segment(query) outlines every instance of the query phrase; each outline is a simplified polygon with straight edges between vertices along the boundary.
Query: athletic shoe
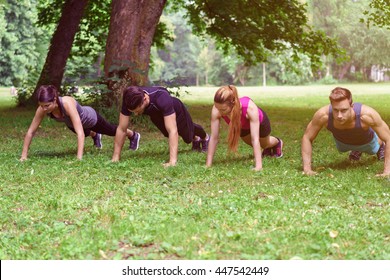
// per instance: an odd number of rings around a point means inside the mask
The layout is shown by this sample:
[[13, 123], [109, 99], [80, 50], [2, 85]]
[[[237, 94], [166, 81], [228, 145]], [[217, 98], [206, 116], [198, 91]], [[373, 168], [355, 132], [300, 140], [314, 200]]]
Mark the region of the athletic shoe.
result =
[[272, 156], [277, 158], [281, 158], [283, 155], [283, 150], [282, 152], [283, 145], [283, 141], [281, 139], [277, 138], [278, 140], [278, 144], [270, 149], [272, 149]]
[[273, 156], [272, 151], [273, 153], [273, 149], [271, 148], [267, 148], [263, 150], [262, 155], [263, 159], [265, 157], [271, 157]]
[[94, 144], [96, 148], [101, 149], [102, 149], [102, 139], [101, 141], [102, 135], [100, 133], [96, 133], [96, 134], [93, 138]]
[[349, 160], [352, 161], [359, 161], [361, 157], [362, 153], [363, 152], [357, 151], [351, 151], [349, 155]]
[[384, 160], [385, 156], [385, 145], [386, 144], [382, 143], [377, 153], [377, 156], [378, 160]]
[[195, 151], [200, 152], [201, 150], [201, 141], [199, 140], [193, 140], [192, 143], [192, 150]]
[[130, 150], [138, 150], [139, 146], [139, 143], [141, 136], [139, 133], [134, 131], [134, 132], [133, 136], [129, 138], [130, 142], [129, 147]]
[[201, 146], [201, 151], [203, 152], [207, 152], [208, 150], [208, 146], [210, 139], [209, 135], [207, 134], [206, 133], [206, 137], [207, 138], [203, 139], [200, 140], [201, 144], [202, 148]]

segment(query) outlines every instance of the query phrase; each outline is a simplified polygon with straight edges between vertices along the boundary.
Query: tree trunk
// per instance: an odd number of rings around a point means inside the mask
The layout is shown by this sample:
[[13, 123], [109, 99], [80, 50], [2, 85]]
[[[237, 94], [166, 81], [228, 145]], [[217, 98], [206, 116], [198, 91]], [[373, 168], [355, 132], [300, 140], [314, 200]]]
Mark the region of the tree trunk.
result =
[[88, 3], [88, 0], [67, 0], [64, 4], [59, 22], [55, 32], [54, 32], [44, 66], [34, 92], [32, 99], [36, 99], [36, 90], [42, 85], [54, 85], [59, 89], [64, 75], [66, 63], [72, 47], [75, 35], [78, 30], [81, 18]]
[[344, 64], [339, 73], [338, 78], [339, 81], [343, 80], [344, 76], [346, 75], [351, 65], [351, 63], [348, 63]]
[[[104, 68], [105, 75], [108, 80], [109, 89], [113, 90], [112, 96], [118, 105], [122, 89], [129, 85], [148, 85], [148, 76], [151, 48], [155, 31], [164, 7], [166, 0], [113, 0], [110, 22], [110, 26], [106, 46]], [[119, 81], [115, 80], [117, 78], [121, 79]]]

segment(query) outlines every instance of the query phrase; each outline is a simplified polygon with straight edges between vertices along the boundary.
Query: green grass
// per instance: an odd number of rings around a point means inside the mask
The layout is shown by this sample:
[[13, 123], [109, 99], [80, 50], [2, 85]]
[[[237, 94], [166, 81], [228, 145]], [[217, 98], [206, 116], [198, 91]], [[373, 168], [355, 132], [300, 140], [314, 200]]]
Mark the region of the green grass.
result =
[[[0, 152], [0, 259], [272, 259], [390, 259], [390, 180], [375, 177], [383, 168], [384, 163], [364, 154], [360, 163], [352, 165], [346, 160], [347, 155], [338, 153], [328, 132], [321, 132], [314, 145], [314, 168], [319, 172], [319, 176], [309, 177], [301, 175], [300, 140], [307, 124], [318, 107], [328, 103], [327, 95], [334, 86], [239, 88], [241, 94], [250, 95], [267, 113], [271, 119], [272, 133], [285, 141], [284, 157], [280, 159], [264, 159], [264, 171], [257, 173], [250, 170], [253, 164], [252, 149], [241, 142], [238, 155], [226, 155], [226, 126], [222, 125], [222, 138], [212, 168], [205, 169], [205, 154], [191, 152], [191, 147], [180, 140], [178, 167], [165, 169], [161, 165], [168, 157], [167, 141], [157, 131], [136, 127], [142, 134], [139, 151], [133, 152], [124, 149], [120, 163], [110, 163], [114, 138], [103, 136], [104, 149], [94, 150], [90, 137], [86, 139], [85, 155], [82, 161], [76, 161], [76, 137], [61, 124], [45, 119], [30, 148], [29, 161], [19, 162], [23, 139], [34, 113], [31, 109], [15, 109], [7, 91], [0, 95], [0, 123], [1, 129]], [[390, 84], [362, 85], [346, 85], [356, 92], [355, 101], [363, 102], [377, 109], [386, 122], [390, 124]], [[209, 117], [214, 88], [190, 88], [192, 94], [183, 97], [195, 121], [205, 126], [210, 131]]]

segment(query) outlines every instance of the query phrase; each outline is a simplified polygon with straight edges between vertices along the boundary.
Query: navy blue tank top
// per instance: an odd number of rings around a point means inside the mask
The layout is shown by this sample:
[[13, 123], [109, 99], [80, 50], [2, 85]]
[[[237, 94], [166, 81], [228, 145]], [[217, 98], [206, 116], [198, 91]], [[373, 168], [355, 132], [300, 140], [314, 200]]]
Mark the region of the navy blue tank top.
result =
[[333, 135], [335, 139], [345, 144], [356, 145], [363, 145], [369, 143], [373, 138], [375, 133], [371, 127], [367, 130], [363, 129], [361, 125], [361, 121], [360, 117], [361, 115], [361, 111], [362, 103], [354, 103], [353, 108], [356, 114], [355, 127], [351, 129], [338, 129], [334, 127], [333, 123], [332, 106], [329, 106], [329, 115], [327, 128]]

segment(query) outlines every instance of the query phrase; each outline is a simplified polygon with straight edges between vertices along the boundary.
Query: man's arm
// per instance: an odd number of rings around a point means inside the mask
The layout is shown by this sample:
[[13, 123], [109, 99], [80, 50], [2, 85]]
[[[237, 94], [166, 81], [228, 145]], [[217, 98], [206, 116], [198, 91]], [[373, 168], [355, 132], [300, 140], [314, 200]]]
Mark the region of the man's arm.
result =
[[164, 166], [167, 167], [171, 166], [175, 166], [177, 162], [178, 152], [178, 130], [176, 120], [176, 113], [166, 116], [164, 116], [164, 121], [165, 127], [168, 133], [169, 149], [170, 155], [169, 162], [165, 163]]
[[117, 128], [115, 137], [114, 142], [114, 150], [112, 158], [112, 162], [116, 162], [120, 160], [120, 156], [125, 140], [127, 130], [129, 122], [130, 117], [120, 113], [119, 119], [119, 123]]
[[312, 170], [311, 162], [312, 160], [312, 144], [319, 132], [326, 124], [328, 120], [329, 114], [328, 116], [329, 104], [328, 106], [323, 107], [316, 112], [307, 127], [302, 139], [301, 146], [301, 150], [303, 165], [303, 172], [307, 175], [314, 175], [317, 173]]
[[371, 127], [375, 131], [378, 136], [385, 144], [385, 153], [384, 168], [383, 172], [376, 176], [390, 176], [390, 130], [387, 124], [383, 120], [377, 111], [370, 107], [363, 105], [362, 110], [361, 121]]

